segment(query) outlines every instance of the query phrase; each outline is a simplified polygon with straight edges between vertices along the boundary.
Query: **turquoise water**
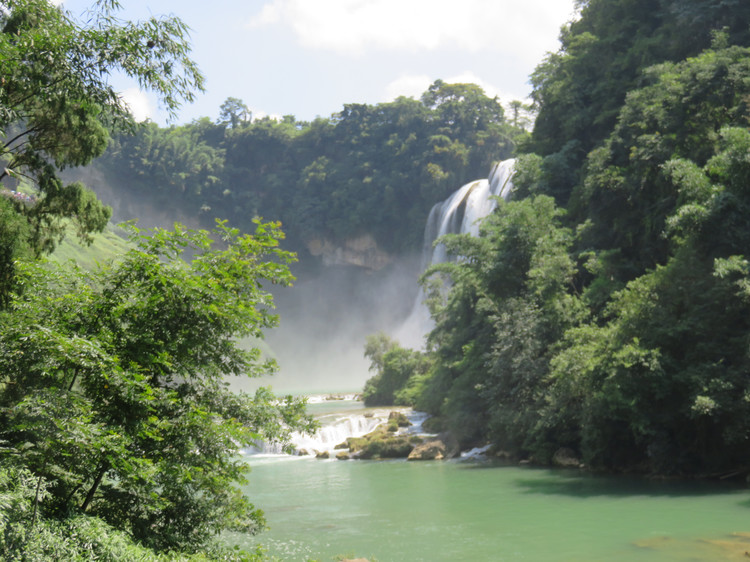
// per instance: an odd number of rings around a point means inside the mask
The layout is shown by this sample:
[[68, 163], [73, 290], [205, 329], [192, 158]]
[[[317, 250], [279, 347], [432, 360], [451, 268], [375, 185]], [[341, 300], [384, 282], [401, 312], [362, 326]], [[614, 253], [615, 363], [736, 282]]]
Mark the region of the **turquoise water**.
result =
[[341, 555], [375, 558], [380, 562], [401, 561], [527, 561], [548, 560], [563, 561], [700, 560], [747, 559], [744, 551], [750, 551], [750, 538], [732, 533], [750, 532], [750, 492], [745, 485], [723, 483], [658, 481], [627, 477], [602, 477], [569, 470], [553, 470], [472, 462], [341, 461], [294, 457], [249, 458], [253, 470], [246, 490], [253, 503], [264, 510], [271, 529], [257, 537], [233, 536], [232, 541], [248, 546], [258, 541], [284, 560], [329, 560]]

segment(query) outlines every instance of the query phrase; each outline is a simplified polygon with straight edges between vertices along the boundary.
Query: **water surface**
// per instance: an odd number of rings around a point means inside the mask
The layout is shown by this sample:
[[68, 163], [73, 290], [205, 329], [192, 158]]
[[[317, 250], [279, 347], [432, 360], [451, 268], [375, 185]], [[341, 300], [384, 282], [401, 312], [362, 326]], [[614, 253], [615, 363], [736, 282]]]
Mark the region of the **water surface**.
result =
[[602, 477], [571, 470], [554, 470], [461, 461], [437, 462], [315, 460], [311, 457], [249, 457], [253, 470], [246, 490], [251, 500], [265, 511], [271, 529], [256, 538], [235, 536], [230, 539], [246, 546], [259, 541], [284, 560], [329, 560], [342, 554], [373, 558], [381, 562], [475, 560], [479, 561], [558, 560], [583, 561], [745, 560], [750, 548], [750, 514], [750, 493], [744, 484], [708, 482], [656, 481], [631, 477]]

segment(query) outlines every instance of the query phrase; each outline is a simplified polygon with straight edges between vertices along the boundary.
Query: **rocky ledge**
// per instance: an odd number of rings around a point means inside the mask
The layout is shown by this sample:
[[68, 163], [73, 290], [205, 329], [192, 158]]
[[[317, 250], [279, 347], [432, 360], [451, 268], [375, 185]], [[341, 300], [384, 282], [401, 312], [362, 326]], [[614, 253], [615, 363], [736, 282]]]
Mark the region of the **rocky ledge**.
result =
[[351, 239], [338, 244], [322, 239], [315, 239], [307, 242], [307, 248], [311, 255], [321, 258], [324, 264], [328, 266], [335, 265], [352, 265], [375, 271], [382, 269], [392, 261], [392, 257], [379, 248], [374, 238], [370, 235], [366, 235]]

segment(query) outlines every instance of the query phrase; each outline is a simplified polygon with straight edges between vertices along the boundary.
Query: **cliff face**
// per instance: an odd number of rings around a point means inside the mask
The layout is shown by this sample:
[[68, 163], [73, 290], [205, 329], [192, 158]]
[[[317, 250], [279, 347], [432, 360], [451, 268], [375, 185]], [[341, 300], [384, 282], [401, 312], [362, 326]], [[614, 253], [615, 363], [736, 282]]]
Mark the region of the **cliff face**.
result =
[[328, 240], [314, 239], [307, 242], [307, 248], [311, 255], [322, 259], [323, 264], [328, 266], [339, 265], [351, 265], [374, 271], [380, 270], [391, 262], [394, 257], [379, 248], [374, 238], [370, 235], [364, 235], [359, 237], [347, 240], [342, 244], [335, 244]]

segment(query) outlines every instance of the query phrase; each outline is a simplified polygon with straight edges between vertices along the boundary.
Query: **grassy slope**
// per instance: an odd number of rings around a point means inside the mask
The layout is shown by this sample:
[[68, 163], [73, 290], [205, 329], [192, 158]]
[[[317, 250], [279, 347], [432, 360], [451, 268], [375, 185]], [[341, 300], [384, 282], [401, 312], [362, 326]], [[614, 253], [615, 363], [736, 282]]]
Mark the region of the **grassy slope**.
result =
[[62, 264], [71, 261], [86, 269], [91, 269], [97, 264], [115, 258], [128, 250], [132, 246], [125, 237], [126, 233], [120, 228], [109, 224], [103, 233], [94, 235], [94, 241], [90, 246], [81, 243], [74, 234], [70, 232], [50, 257], [51, 260]]

